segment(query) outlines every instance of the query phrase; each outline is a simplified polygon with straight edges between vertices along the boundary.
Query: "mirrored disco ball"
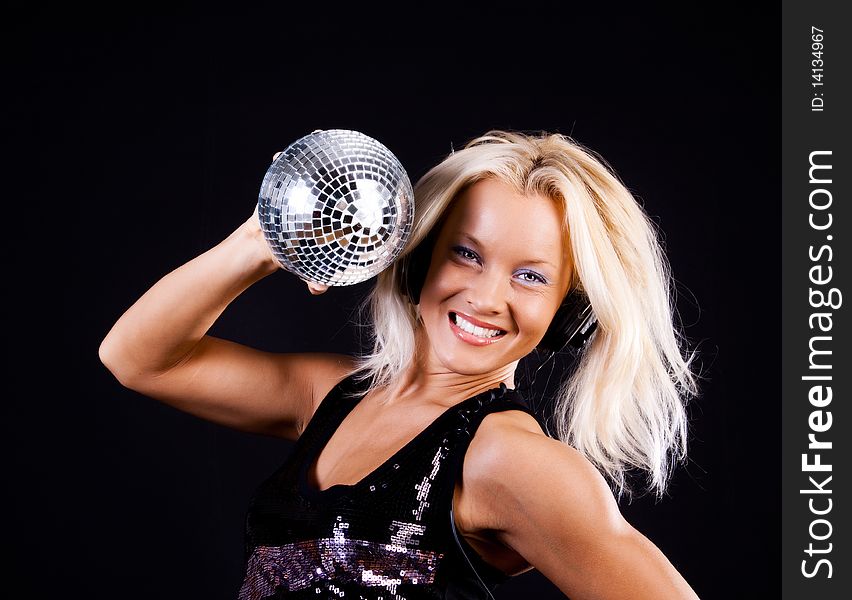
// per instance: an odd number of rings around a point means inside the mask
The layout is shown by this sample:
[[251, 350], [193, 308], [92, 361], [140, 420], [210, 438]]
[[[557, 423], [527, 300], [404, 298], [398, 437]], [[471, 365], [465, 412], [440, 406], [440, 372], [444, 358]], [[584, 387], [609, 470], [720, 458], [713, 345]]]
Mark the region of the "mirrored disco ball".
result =
[[355, 284], [371, 278], [391, 264], [404, 247], [409, 235], [414, 214], [414, 198], [411, 183], [399, 160], [381, 143], [357, 131], [345, 130], [318, 130], [292, 143], [274, 160], [263, 179], [258, 202], [258, 212], [261, 228], [274, 254], [283, 267], [305, 280], [326, 285], [342, 286]]

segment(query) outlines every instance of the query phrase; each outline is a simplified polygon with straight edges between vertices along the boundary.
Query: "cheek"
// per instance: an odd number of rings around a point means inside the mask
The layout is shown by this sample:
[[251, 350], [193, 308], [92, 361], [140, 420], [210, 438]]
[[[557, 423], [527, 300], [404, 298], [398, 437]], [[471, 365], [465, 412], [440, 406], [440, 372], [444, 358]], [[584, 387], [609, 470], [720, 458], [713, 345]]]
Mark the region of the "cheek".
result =
[[550, 324], [555, 311], [552, 307], [550, 302], [546, 302], [542, 300], [537, 300], [522, 304], [516, 304], [515, 319], [520, 330], [526, 335], [534, 337], [539, 337], [543, 336]]
[[464, 289], [466, 279], [462, 273], [462, 269], [457, 268], [450, 263], [444, 263], [432, 267], [424, 283], [424, 287], [421, 296], [425, 296], [428, 299], [439, 302], [456, 293]]

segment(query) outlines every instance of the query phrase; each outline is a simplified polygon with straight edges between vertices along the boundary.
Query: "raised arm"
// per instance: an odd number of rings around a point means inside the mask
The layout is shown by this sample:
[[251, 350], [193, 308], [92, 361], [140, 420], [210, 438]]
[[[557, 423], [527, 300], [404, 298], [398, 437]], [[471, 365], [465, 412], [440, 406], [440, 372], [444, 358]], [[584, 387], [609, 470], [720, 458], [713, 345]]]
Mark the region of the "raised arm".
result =
[[[205, 334], [230, 303], [251, 285], [280, 268], [261, 233], [256, 212], [249, 219], [221, 243], [163, 277], [119, 318], [100, 345], [99, 355], [102, 362], [124, 386], [210, 421], [241, 430], [292, 438], [298, 435], [317, 403], [352, 367], [352, 359], [344, 355], [316, 353], [286, 354], [265, 352]], [[309, 285], [312, 293], [322, 293], [326, 287]]]
[[530, 426], [519, 426], [516, 418], [501, 413], [487, 416], [473, 441], [464, 466], [464, 483], [472, 508], [469, 512], [482, 521], [475, 528], [490, 530], [501, 543], [513, 549], [573, 600], [697, 600], [696, 594], [660, 550], [623, 518], [605, 480], [589, 461], [572, 448], [545, 435], [529, 416]]

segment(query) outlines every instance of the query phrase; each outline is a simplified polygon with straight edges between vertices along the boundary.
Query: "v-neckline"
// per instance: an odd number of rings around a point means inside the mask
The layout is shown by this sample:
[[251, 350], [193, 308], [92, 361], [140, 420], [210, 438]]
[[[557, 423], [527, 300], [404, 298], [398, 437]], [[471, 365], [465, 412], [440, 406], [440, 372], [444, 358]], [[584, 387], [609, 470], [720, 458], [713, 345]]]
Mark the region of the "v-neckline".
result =
[[[360, 489], [381, 476], [408, 453], [412, 447], [448, 418], [456, 410], [478, 399], [483, 396], [500, 390], [501, 386], [483, 391], [447, 408], [398, 450], [354, 484], [334, 484], [324, 489], [320, 489], [310, 482], [309, 473], [328, 443], [345, 419], [366, 396], [366, 391], [353, 398], [351, 403], [347, 408], [337, 411], [330, 423], [326, 423], [325, 429], [319, 437], [315, 439], [307, 450], [307, 455], [304, 459], [299, 473], [299, 487], [304, 496], [313, 500], [318, 500], [336, 497], [344, 493]], [[338, 384], [335, 393], [339, 393], [345, 381]]]

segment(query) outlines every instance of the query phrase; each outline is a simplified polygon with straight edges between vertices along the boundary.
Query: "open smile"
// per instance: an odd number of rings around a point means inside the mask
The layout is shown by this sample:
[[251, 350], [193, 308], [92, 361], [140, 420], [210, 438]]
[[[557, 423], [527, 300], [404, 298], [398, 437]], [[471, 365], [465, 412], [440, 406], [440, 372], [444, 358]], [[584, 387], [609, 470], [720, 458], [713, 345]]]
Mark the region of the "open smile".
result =
[[504, 337], [508, 333], [504, 330], [495, 328], [482, 327], [474, 323], [474, 319], [451, 311], [448, 315], [449, 324], [451, 329], [456, 336], [463, 341], [472, 345], [481, 346], [489, 345], [495, 343]]

